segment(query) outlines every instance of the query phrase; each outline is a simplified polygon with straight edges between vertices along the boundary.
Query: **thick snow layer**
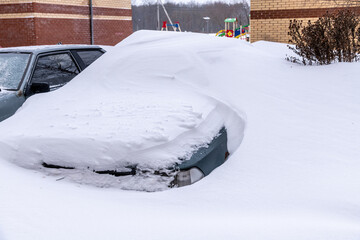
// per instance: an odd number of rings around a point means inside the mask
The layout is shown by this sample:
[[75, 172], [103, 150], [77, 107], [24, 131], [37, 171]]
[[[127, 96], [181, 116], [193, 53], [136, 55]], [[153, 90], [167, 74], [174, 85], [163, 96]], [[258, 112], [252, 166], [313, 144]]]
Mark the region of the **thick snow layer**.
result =
[[[245, 122], [241, 117], [223, 103], [196, 90], [192, 87], [177, 80], [174, 73], [189, 64], [187, 55], [185, 59], [174, 55], [167, 58], [169, 62], [177, 61], [179, 65], [163, 66], [163, 70], [151, 69], [151, 65], [163, 64], [149, 49], [154, 48], [151, 42], [139, 56], [138, 51], [139, 42], [128, 45], [120, 44], [107, 53], [63, 88], [47, 94], [41, 94], [30, 97], [14, 117], [0, 124], [1, 137], [0, 142], [1, 157], [26, 168], [43, 170], [51, 174], [64, 175], [67, 179], [103, 186], [108, 185], [110, 180], [114, 180], [113, 186], [143, 190], [157, 190], [167, 188], [173, 176], [163, 183], [163, 187], [157, 186], [145, 179], [143, 184], [129, 184], [136, 176], [127, 181], [122, 178], [120, 186], [117, 178], [111, 176], [106, 178], [92, 173], [92, 171], [123, 171], [130, 166], [137, 166], [138, 169], [154, 171], [158, 170], [167, 171], [182, 159], [187, 159], [199, 147], [209, 144], [223, 126], [229, 127], [235, 138], [229, 140], [229, 147], [231, 154], [238, 147], [243, 137]], [[42, 163], [85, 170], [86, 174], [79, 171], [50, 170], [42, 167]], [[203, 78], [204, 68], [191, 69], [193, 79]]]
[[[217, 112], [221, 105], [210, 99], [200, 97], [191, 94], [187, 91], [182, 91], [174, 84], [165, 88], [166, 82], [159, 85], [153, 84], [164, 88], [156, 90], [142, 84], [131, 88], [124, 81], [118, 80], [119, 84], [114, 84], [113, 89], [97, 87], [95, 91], [91, 91], [91, 79], [86, 79], [89, 85], [89, 91], [84, 91], [86, 83], [79, 89], [81, 94], [65, 94], [70, 87], [52, 94], [32, 97], [14, 117], [0, 126], [2, 134], [0, 142], [2, 152], [2, 156], [26, 167], [43, 162], [62, 166], [84, 168], [89, 167], [96, 170], [109, 170], [126, 165], [140, 164], [151, 167], [165, 167], [177, 161], [177, 157], [182, 157], [188, 153], [194, 145], [208, 143], [217, 133], [222, 126], [224, 121], [222, 116]], [[178, 140], [179, 136], [193, 129], [198, 129], [197, 134], [190, 133]], [[177, 87], [176, 91], [169, 91], [170, 87]], [[214, 113], [219, 118], [213, 117]]]
[[[121, 43], [124, 58], [136, 58], [137, 64], [123, 62], [129, 70], [133, 69], [134, 80], [141, 79], [144, 73], [166, 80], [187, 84], [195, 90], [229, 106], [246, 121], [246, 130], [243, 142], [224, 164], [198, 183], [187, 187], [152, 193], [125, 191], [114, 188], [99, 188], [62, 181], [60, 177], [46, 176], [41, 173], [21, 168], [4, 160], [0, 162], [0, 239], [112, 239], [118, 237], [129, 239], [260, 239], [268, 240], [295, 239], [358, 240], [360, 235], [360, 151], [360, 98], [359, 63], [345, 63], [326, 66], [301, 66], [284, 61], [287, 46], [265, 42], [250, 44], [235, 40], [188, 33], [172, 33], [139, 31]], [[12, 118], [3, 123], [10, 127], [17, 122]], [[229, 131], [236, 125], [228, 121]], [[201, 76], [195, 74], [199, 69], [203, 70]], [[134, 54], [124, 54], [131, 48]]]

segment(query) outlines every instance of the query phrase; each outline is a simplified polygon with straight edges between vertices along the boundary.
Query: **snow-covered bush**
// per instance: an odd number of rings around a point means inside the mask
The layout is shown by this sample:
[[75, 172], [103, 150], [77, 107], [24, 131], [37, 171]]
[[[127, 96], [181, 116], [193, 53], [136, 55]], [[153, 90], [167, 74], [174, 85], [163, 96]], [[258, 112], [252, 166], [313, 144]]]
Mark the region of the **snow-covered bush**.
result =
[[345, 9], [335, 13], [327, 13], [312, 24], [310, 20], [305, 27], [302, 22], [295, 19], [290, 21], [289, 30], [289, 35], [291, 38], [288, 42], [295, 45], [288, 47], [301, 57], [301, 60], [295, 57], [288, 57], [287, 59], [294, 62], [300, 62], [311, 65], [314, 63], [322, 65], [334, 62], [351, 62], [359, 60], [360, 46], [360, 19], [352, 11]]

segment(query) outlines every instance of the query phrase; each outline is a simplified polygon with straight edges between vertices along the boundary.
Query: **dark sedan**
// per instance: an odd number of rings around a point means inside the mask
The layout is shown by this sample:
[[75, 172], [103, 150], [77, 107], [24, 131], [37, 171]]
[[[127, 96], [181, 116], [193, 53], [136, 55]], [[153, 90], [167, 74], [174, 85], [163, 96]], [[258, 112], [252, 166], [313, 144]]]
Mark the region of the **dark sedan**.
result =
[[37, 93], [48, 92], [56, 89], [64, 85], [72, 79], [103, 54], [105, 53], [105, 50], [98, 46], [80, 45], [56, 45], [52, 46], [38, 46], [26, 47], [6, 48], [0, 49], [0, 122], [14, 114], [17, 110], [25, 102], [27, 98]]

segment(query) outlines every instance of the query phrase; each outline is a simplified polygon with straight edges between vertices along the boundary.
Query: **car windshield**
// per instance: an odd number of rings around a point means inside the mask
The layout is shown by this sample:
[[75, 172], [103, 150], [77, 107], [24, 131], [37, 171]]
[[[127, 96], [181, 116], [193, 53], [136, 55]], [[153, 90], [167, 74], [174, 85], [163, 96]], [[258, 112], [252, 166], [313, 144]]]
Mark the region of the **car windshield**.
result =
[[17, 90], [21, 81], [28, 62], [30, 57], [30, 53], [0, 53], [0, 89], [13, 90]]

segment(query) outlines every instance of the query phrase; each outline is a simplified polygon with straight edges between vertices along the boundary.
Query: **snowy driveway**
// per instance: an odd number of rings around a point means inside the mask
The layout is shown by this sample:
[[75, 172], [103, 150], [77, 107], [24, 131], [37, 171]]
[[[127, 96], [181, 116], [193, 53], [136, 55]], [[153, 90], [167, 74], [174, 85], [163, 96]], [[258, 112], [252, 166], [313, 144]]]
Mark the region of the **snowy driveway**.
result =
[[149, 193], [119, 190], [115, 188], [98, 188], [64, 181], [22, 168], [3, 160], [0, 165], [0, 239], [112, 239], [116, 238], [137, 239], [251, 239], [277, 240], [284, 239], [339, 239], [360, 239], [360, 153], [358, 149], [360, 142], [360, 82], [357, 78], [360, 74], [359, 63], [305, 67], [285, 62], [286, 45], [261, 42], [252, 45], [231, 39], [222, 39], [204, 35], [187, 33], [178, 34], [143, 31], [136, 33], [121, 43], [124, 48], [117, 58], [124, 59], [124, 68], [142, 67], [132, 75], [133, 79], [142, 79], [143, 74], [167, 81], [177, 81], [226, 104], [246, 121], [245, 137], [239, 148], [229, 145], [234, 152], [227, 162], [201, 181], [191, 186], [161, 192]]

